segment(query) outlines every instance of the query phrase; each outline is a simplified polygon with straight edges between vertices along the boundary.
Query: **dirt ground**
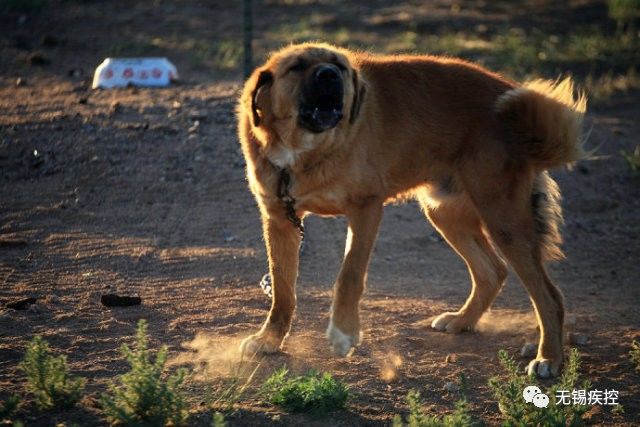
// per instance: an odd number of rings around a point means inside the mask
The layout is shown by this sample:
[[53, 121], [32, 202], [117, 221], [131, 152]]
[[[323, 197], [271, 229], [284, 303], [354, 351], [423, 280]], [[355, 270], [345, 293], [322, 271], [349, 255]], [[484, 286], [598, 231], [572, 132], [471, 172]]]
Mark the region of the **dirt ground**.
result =
[[[66, 423], [105, 425], [95, 401], [110, 380], [127, 369], [118, 347], [132, 341], [137, 319], [148, 319], [152, 345], [167, 344], [176, 364], [209, 365], [209, 374], [188, 385], [193, 425], [209, 425], [208, 395], [222, 387], [236, 368], [238, 342], [261, 325], [270, 303], [257, 285], [267, 266], [256, 205], [246, 187], [243, 162], [236, 136], [234, 108], [240, 85], [238, 70], [213, 70], [191, 60], [179, 43], [151, 53], [171, 57], [184, 78], [181, 84], [165, 89], [90, 90], [91, 71], [114, 45], [125, 43], [128, 36], [182, 34], [202, 40], [241, 32], [241, 2], [139, 2], [58, 2], [36, 14], [5, 13], [0, 20], [0, 305], [22, 297], [36, 297], [38, 302], [27, 310], [0, 309], [0, 399], [22, 390], [23, 379], [18, 368], [27, 340], [39, 333], [61, 354], [67, 355], [73, 372], [88, 378], [87, 396], [74, 411], [42, 413], [30, 402], [16, 416], [28, 426]], [[405, 394], [412, 388], [421, 389], [428, 411], [437, 414], [452, 411], [456, 397], [443, 387], [464, 372], [470, 384], [468, 399], [473, 414], [491, 425], [500, 423], [498, 408], [486, 380], [501, 371], [496, 358], [499, 348], [517, 356], [524, 343], [538, 340], [534, 315], [525, 291], [513, 275], [476, 332], [453, 336], [431, 330], [429, 321], [441, 312], [458, 309], [468, 294], [469, 281], [464, 263], [435, 232], [414, 203], [387, 207], [368, 277], [368, 288], [362, 303], [364, 342], [349, 359], [333, 358], [324, 337], [333, 284], [344, 248], [345, 220], [311, 217], [306, 220], [309, 240], [301, 260], [297, 316], [283, 353], [261, 359], [255, 383], [285, 364], [297, 373], [312, 368], [329, 371], [348, 384], [355, 393], [346, 411], [332, 414], [328, 420], [315, 421], [304, 415], [286, 414], [248, 393], [227, 417], [231, 425], [389, 425], [394, 414], [406, 412]], [[587, 415], [589, 425], [640, 425], [640, 381], [627, 357], [632, 339], [640, 339], [640, 270], [640, 183], [619, 153], [632, 150], [640, 133], [640, 93], [628, 92], [590, 109], [586, 122], [595, 156], [572, 169], [553, 172], [564, 193], [566, 261], [548, 267], [567, 298], [568, 331], [587, 335], [588, 343], [576, 346], [583, 358], [583, 373], [597, 389], [618, 389], [625, 414], [612, 414], [612, 407], [594, 406]], [[349, 2], [339, 19], [361, 19], [370, 31], [384, 36], [411, 12], [430, 29], [441, 25], [464, 26], [468, 22], [517, 22], [532, 10], [507, 8], [500, 2], [457, 1], [464, 13], [452, 18], [450, 1], [416, 5], [381, 1]], [[309, 2], [288, 8], [283, 2], [256, 2], [257, 57], [271, 47], [268, 28], [306, 13], [304, 7], [328, 12], [335, 2]], [[111, 292], [142, 296], [142, 306], [108, 309], [99, 304], [100, 295]], [[568, 2], [567, 14], [582, 4], [603, 11], [599, 2]], [[533, 3], [552, 17], [558, 11], [539, 1]], [[50, 64], [33, 64], [36, 51]], [[454, 363], [445, 361], [452, 352], [458, 356]]]

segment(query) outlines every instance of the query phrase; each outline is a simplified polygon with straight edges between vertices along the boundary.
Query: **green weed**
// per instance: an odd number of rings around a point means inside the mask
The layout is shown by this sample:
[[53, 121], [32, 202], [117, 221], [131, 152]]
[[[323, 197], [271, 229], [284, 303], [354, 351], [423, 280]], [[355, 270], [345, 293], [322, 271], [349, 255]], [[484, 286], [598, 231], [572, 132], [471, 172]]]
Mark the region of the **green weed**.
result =
[[16, 395], [12, 395], [4, 401], [0, 403], [0, 422], [4, 420], [10, 419], [17, 410], [19, 406], [21, 401], [20, 397]]
[[635, 22], [640, 16], [640, 0], [608, 0], [608, 4], [609, 16], [617, 22], [617, 30], [620, 34], [624, 32], [626, 26], [628, 34], [635, 38]]
[[228, 423], [226, 423], [223, 415], [219, 412], [215, 412], [213, 415], [212, 420], [212, 427], [226, 427]]
[[584, 86], [589, 96], [590, 101], [598, 104], [611, 98], [612, 95], [619, 92], [625, 92], [636, 89], [640, 89], [640, 79], [635, 68], [631, 67], [626, 73], [615, 75], [611, 70], [598, 78], [596, 78], [592, 75], [587, 76]]
[[[633, 340], [632, 344], [632, 348], [629, 354], [631, 362], [634, 364], [636, 372], [640, 373], [640, 342]], [[638, 158], [640, 158], [640, 145], [636, 147], [636, 151], [638, 154]]]
[[[468, 412], [468, 405], [466, 396], [468, 387], [466, 377], [462, 374], [459, 381], [460, 395], [459, 399], [455, 404], [455, 410], [450, 414], [445, 415], [441, 417], [434, 415], [429, 415], [424, 413], [422, 407], [422, 403], [420, 399], [420, 392], [416, 390], [411, 390], [407, 396], [407, 401], [409, 408], [409, 415], [406, 421], [406, 427], [464, 427], [478, 425], [482, 424], [474, 420]], [[405, 426], [400, 415], [396, 415], [393, 420], [393, 427], [401, 427]]]
[[185, 369], [179, 369], [165, 380], [164, 375], [167, 352], [167, 346], [162, 346], [153, 359], [153, 352], [148, 348], [147, 327], [146, 321], [140, 320], [137, 327], [135, 350], [130, 349], [127, 345], [123, 345], [121, 351], [132, 369], [119, 377], [119, 384], [113, 383], [109, 386], [110, 395], [103, 394], [101, 400], [102, 408], [111, 422], [129, 425], [140, 425], [163, 426], [169, 424], [176, 426], [186, 425], [188, 417], [186, 402], [180, 390], [184, 382], [187, 373]]
[[27, 346], [25, 356], [20, 366], [27, 379], [27, 390], [35, 396], [37, 405], [42, 409], [67, 408], [74, 406], [80, 399], [86, 380], [82, 378], [75, 378], [70, 375], [65, 356], [55, 357], [51, 355], [48, 344], [39, 336], [35, 336]]
[[288, 412], [307, 412], [315, 416], [325, 416], [328, 412], [344, 408], [349, 395], [349, 389], [345, 384], [335, 379], [328, 373], [319, 373], [313, 370], [308, 371], [304, 376], [290, 376], [287, 368], [283, 367], [272, 374], [265, 382], [261, 388], [261, 392], [270, 403], [283, 407]]
[[515, 427], [536, 426], [577, 426], [582, 425], [583, 421], [582, 417], [589, 407], [585, 405], [570, 405], [556, 404], [557, 391], [560, 390], [589, 389], [590, 384], [587, 380], [578, 385], [579, 378], [580, 358], [577, 349], [571, 349], [563, 371], [562, 375], [556, 383], [549, 387], [544, 392], [549, 398], [549, 405], [545, 408], [539, 408], [532, 404], [525, 401], [522, 393], [527, 386], [534, 385], [539, 385], [534, 377], [520, 374], [521, 368], [505, 350], [501, 350], [498, 354], [499, 362], [506, 371], [506, 378], [493, 377], [489, 381], [489, 386], [492, 390], [504, 419], [503, 426]]
[[[634, 152], [627, 152], [622, 149], [621, 154], [628, 164], [632, 171], [636, 172], [640, 170], [640, 144], [635, 146]], [[638, 357], [640, 362], [640, 350], [638, 350]]]

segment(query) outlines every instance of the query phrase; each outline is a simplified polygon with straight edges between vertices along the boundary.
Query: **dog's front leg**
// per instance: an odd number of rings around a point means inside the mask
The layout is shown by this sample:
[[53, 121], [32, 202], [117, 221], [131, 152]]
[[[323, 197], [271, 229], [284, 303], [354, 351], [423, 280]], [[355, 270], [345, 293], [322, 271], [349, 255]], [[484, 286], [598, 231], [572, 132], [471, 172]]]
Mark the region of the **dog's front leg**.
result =
[[283, 215], [272, 215], [264, 214], [262, 219], [264, 236], [269, 263], [269, 270], [272, 280], [272, 305], [268, 316], [260, 331], [244, 340], [241, 345], [242, 354], [254, 354], [258, 352], [268, 353], [278, 351], [289, 331], [296, 304], [295, 287], [298, 270], [299, 247], [301, 238], [299, 230]]
[[329, 326], [327, 330], [327, 337], [334, 352], [340, 356], [347, 356], [355, 346], [359, 344], [361, 339], [359, 312], [359, 302], [364, 289], [367, 271], [371, 253], [373, 248], [382, 216], [383, 204], [381, 200], [375, 199], [362, 204], [346, 213], [349, 224], [344, 259], [336, 282]]

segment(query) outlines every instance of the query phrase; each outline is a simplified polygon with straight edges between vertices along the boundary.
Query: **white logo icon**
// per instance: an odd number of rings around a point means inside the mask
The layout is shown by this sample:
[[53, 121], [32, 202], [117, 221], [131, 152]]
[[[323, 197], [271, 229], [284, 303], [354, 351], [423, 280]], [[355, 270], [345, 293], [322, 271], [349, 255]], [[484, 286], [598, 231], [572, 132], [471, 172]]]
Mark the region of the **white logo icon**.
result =
[[549, 398], [546, 394], [540, 393], [536, 394], [533, 398], [533, 403], [536, 407], [541, 408], [546, 408], [549, 404]]
[[536, 386], [528, 386], [524, 389], [523, 394], [524, 400], [528, 403], [532, 403], [534, 396], [542, 393], [540, 389]]
[[545, 394], [543, 394], [539, 387], [535, 386], [527, 386], [524, 390], [522, 394], [524, 399], [527, 403], [533, 403], [536, 407], [541, 408], [546, 408], [549, 404], [549, 397]]

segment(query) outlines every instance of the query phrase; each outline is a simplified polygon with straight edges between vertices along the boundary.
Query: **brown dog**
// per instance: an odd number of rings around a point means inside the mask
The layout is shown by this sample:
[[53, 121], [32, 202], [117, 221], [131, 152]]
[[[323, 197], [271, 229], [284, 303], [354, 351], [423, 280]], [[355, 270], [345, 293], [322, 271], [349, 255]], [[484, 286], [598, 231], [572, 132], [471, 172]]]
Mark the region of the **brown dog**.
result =
[[273, 287], [272, 308], [260, 332], [244, 340], [241, 348], [248, 353], [277, 351], [288, 333], [295, 309], [301, 218], [308, 213], [347, 216], [349, 226], [344, 260], [337, 279], [327, 336], [335, 352], [344, 357], [360, 342], [359, 302], [364, 289], [368, 265], [385, 202], [407, 195], [417, 198], [428, 218], [468, 265], [474, 288], [460, 311], [440, 314], [431, 324], [435, 329], [454, 333], [473, 328], [499, 292], [507, 274], [506, 264], [496, 252], [497, 247], [520, 277], [533, 301], [541, 332], [537, 356], [527, 370], [544, 378], [558, 374], [563, 360], [563, 296], [544, 271], [543, 260], [562, 257], [558, 227], [562, 219], [557, 185], [545, 171], [575, 161], [580, 157], [580, 132], [586, 101], [583, 95], [575, 99], [571, 79], [558, 82], [537, 81], [520, 86], [478, 66], [457, 59], [425, 56], [377, 56], [352, 52], [324, 44], [293, 45], [273, 54], [246, 82], [239, 106], [239, 135], [247, 165], [248, 183], [260, 207]]

